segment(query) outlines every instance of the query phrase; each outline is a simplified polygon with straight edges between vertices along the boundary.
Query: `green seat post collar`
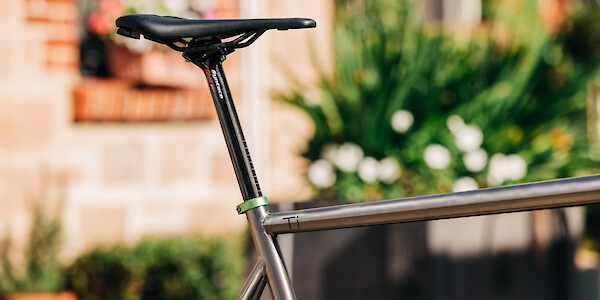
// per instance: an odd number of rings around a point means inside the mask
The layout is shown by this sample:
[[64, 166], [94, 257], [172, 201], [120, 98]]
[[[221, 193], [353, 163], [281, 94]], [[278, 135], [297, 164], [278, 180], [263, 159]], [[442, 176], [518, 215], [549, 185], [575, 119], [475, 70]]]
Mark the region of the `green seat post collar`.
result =
[[262, 206], [268, 205], [268, 202], [266, 197], [265, 196], [261, 196], [256, 198], [250, 199], [240, 204], [236, 207], [238, 214], [242, 214], [249, 210]]

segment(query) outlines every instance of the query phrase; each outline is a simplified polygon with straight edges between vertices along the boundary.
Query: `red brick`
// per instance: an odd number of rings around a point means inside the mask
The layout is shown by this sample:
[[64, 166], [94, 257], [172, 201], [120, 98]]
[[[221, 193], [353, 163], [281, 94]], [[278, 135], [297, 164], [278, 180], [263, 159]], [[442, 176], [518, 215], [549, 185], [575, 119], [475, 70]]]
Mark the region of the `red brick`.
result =
[[163, 120], [172, 120], [174, 119], [173, 114], [176, 104], [176, 98], [174, 97], [169, 97], [163, 100], [165, 101], [162, 103], [160, 115]]
[[127, 89], [131, 88], [130, 84], [123, 81], [95, 79], [84, 79], [81, 84], [77, 86], [74, 92], [74, 102], [73, 109], [75, 121], [119, 121], [122, 119], [123, 103], [125, 97], [125, 93]]
[[75, 25], [79, 24], [77, 20], [56, 20], [51, 18], [47, 16], [28, 16], [26, 21], [33, 23], [45, 23], [46, 26], [48, 23], [52, 24], [71, 25]]
[[179, 97], [175, 97], [175, 103], [173, 119], [178, 120], [183, 120], [187, 119], [191, 117], [191, 113], [190, 108], [191, 110], [192, 96], [191, 98], [189, 94], [180, 94]]
[[59, 40], [48, 40], [45, 42], [46, 46], [51, 46], [49, 47], [56, 46], [68, 46], [74, 48], [79, 48], [79, 42], [75, 40], [63, 40], [57, 39]]
[[135, 110], [135, 116], [136, 120], [141, 121], [149, 121], [153, 120], [152, 107], [152, 102], [156, 98], [160, 98], [165, 92], [160, 90], [156, 90], [154, 91], [145, 91], [141, 92], [139, 98], [137, 98]]
[[26, 9], [27, 21], [31, 22], [46, 23], [55, 23], [76, 25], [77, 26], [79, 22], [78, 15], [78, 6], [74, 3], [55, 1], [29, 1], [26, 5]]
[[78, 43], [80, 36], [78, 24], [57, 23], [44, 24], [44, 28], [46, 31], [46, 36], [48, 40], [59, 41], [74, 41]]
[[64, 72], [71, 74], [76, 74], [79, 69], [79, 62], [60, 63], [51, 61], [47, 61], [46, 64], [47, 69], [51, 71], [55, 71]]
[[92, 119], [91, 114], [92, 109], [91, 108], [91, 104], [89, 104], [93, 101], [83, 88], [76, 88], [73, 93], [73, 120], [77, 122], [79, 121], [90, 120]]
[[143, 97], [144, 99], [143, 92], [137, 90], [132, 90], [126, 94], [125, 100], [123, 104], [123, 120], [133, 122], [141, 121], [139, 117], [141, 108], [143, 104]]
[[118, 121], [122, 120], [122, 114], [123, 100], [119, 99], [119, 95], [115, 95], [115, 97], [105, 97], [104, 99], [100, 99], [97, 103], [101, 103], [97, 111], [97, 115], [95, 118], [96, 120], [109, 121]]
[[113, 85], [109, 85], [106, 89], [99, 91], [91, 91], [94, 92], [98, 92], [96, 97], [92, 99], [96, 100], [90, 105], [94, 108], [94, 120], [100, 121], [103, 120], [121, 120], [122, 118], [124, 97], [125, 89], [120, 88]]
[[79, 23], [79, 13], [78, 6], [76, 2], [62, 1], [47, 1], [46, 8], [46, 14], [49, 19], [54, 22], [72, 22]]
[[152, 120], [155, 121], [163, 121], [167, 119], [166, 109], [168, 101], [168, 97], [164, 96], [162, 97], [158, 97], [152, 100], [147, 106], [151, 106], [152, 116]]
[[212, 102], [206, 90], [173, 89], [159, 88], [143, 89], [135, 88], [125, 81], [113, 80], [85, 80], [76, 90], [74, 94], [74, 120], [79, 121], [115, 121], [138, 122], [177, 121], [211, 119], [215, 117], [212, 106]]

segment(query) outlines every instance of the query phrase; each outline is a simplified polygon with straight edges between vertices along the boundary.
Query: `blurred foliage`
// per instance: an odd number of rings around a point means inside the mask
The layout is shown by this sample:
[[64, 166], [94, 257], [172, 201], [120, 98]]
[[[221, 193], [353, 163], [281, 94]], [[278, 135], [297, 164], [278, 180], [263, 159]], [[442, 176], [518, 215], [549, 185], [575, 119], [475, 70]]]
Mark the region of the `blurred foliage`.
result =
[[[589, 81], [597, 75], [600, 61], [594, 41], [600, 37], [598, 9], [585, 8], [568, 18], [562, 31], [552, 34], [538, 16], [536, 0], [516, 1], [486, 9], [490, 20], [473, 29], [454, 32], [433, 24], [423, 24], [410, 1], [377, 0], [373, 1], [337, 0], [333, 45], [335, 64], [332, 76], [322, 71], [316, 88], [299, 83], [296, 90], [283, 96], [284, 100], [306, 112], [314, 124], [315, 133], [303, 155], [313, 163], [309, 168], [308, 176], [318, 196], [357, 201], [454, 191], [460, 178], [466, 178], [480, 187], [598, 173], [600, 164], [591, 159], [586, 130], [586, 88]], [[339, 160], [343, 158], [340, 145], [353, 145], [357, 149], [352, 150], [363, 162], [354, 167], [343, 167]], [[399, 169], [396, 175], [383, 180], [380, 173], [375, 181], [370, 173], [382, 171], [381, 162], [387, 158], [396, 159]], [[467, 168], [467, 154], [478, 151], [485, 160], [482, 166]], [[463, 128], [469, 127], [469, 135], [449, 128], [457, 119]], [[400, 126], [394, 129], [393, 120], [399, 111]], [[460, 144], [465, 140], [479, 148], [472, 149]], [[507, 161], [515, 162], [516, 167], [504, 168]]]
[[[600, 8], [597, 6], [592, 9], [585, 7], [579, 10], [571, 19], [567, 21], [563, 30], [569, 33], [565, 38], [565, 50], [569, 53], [577, 60], [584, 64], [591, 60], [600, 56], [600, 27]], [[586, 220], [585, 233], [591, 243], [590, 246], [600, 252], [600, 205], [591, 205], [586, 207]], [[598, 137], [593, 137], [592, 142], [598, 143]], [[598, 81], [596, 81], [595, 85], [599, 85]]]
[[600, 251], [600, 204], [592, 205], [586, 207], [586, 219], [585, 234], [588, 239], [591, 243], [587, 246], [596, 250], [596, 251]]
[[0, 295], [4, 295], [16, 293], [54, 293], [64, 291], [64, 268], [59, 259], [59, 255], [62, 243], [62, 233], [61, 218], [66, 188], [65, 183], [61, 178], [52, 178], [46, 170], [41, 171], [36, 192], [26, 199], [22, 199], [30, 209], [27, 237], [14, 239], [9, 230], [0, 242]]
[[117, 246], [110, 248], [98, 248], [79, 258], [75, 262], [68, 270], [68, 287], [75, 292], [80, 300], [98, 300], [102, 299], [125, 300], [141, 299], [146, 300], [209, 299], [234, 299], [241, 284], [244, 270], [243, 248], [240, 242], [241, 238], [236, 240], [220, 238], [180, 237], [165, 239], [146, 239], [133, 247]]
[[62, 267], [58, 259], [58, 255], [60, 248], [60, 241], [61, 227], [60, 222], [45, 215], [41, 207], [35, 207], [33, 215], [33, 223], [29, 235], [29, 243], [26, 245], [24, 261], [21, 263], [15, 263], [16, 259], [11, 259], [12, 241], [9, 239], [4, 239], [0, 245], [0, 262], [1, 266], [0, 277], [0, 291], [2, 294], [13, 293], [49, 293], [61, 291], [63, 287], [64, 279], [62, 272]]
[[567, 21], [564, 27], [564, 31], [568, 33], [564, 37], [566, 51], [573, 56], [573, 58], [583, 63], [585, 63], [596, 58], [597, 59], [600, 54], [600, 31], [600, 10], [597, 6], [590, 9], [590, 7], [585, 7], [579, 10], [571, 19]]

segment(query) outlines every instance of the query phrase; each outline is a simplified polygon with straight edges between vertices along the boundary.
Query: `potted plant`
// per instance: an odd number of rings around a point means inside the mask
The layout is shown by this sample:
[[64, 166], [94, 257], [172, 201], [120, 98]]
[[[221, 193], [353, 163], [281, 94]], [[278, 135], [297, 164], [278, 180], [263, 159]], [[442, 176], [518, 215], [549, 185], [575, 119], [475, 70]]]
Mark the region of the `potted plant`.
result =
[[0, 294], [4, 300], [77, 300], [75, 294], [63, 291], [65, 277], [63, 273], [63, 268], [58, 258], [61, 242], [61, 224], [58, 218], [49, 216], [42, 205], [37, 204], [32, 210], [32, 222], [28, 242], [22, 252], [24, 256], [19, 259], [14, 259], [13, 241], [9, 238], [5, 238], [0, 244]]
[[169, 15], [194, 19], [203, 19], [214, 18], [217, 12], [215, 1], [193, 1], [181, 0], [173, 1], [165, 0], [139, 1], [99, 0], [95, 9], [88, 14], [87, 21], [88, 35], [100, 37], [105, 47], [107, 62], [109, 73], [112, 77], [129, 80], [137, 84], [157, 86], [182, 87], [195, 87], [203, 78], [193, 65], [186, 63], [177, 52], [169, 51], [164, 47], [143, 39], [140, 41], [121, 37], [116, 34], [114, 28], [114, 20], [121, 15], [143, 13]]

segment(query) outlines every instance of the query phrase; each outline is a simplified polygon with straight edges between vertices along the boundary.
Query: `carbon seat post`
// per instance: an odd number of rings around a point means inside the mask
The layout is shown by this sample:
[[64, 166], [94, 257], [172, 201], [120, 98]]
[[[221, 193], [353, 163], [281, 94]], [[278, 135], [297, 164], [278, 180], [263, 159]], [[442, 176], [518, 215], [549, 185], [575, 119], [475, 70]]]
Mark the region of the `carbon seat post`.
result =
[[[243, 133], [225, 76], [222, 64], [225, 56], [219, 55], [214, 55], [206, 59], [196, 59], [188, 57], [190, 61], [202, 68], [206, 76], [217, 113], [237, 179], [241, 192], [244, 201], [248, 201], [262, 196], [258, 181]], [[296, 299], [289, 277], [277, 245], [276, 237], [269, 234], [262, 225], [263, 221], [269, 214], [267, 206], [257, 206], [245, 212], [247, 218], [252, 238], [259, 256], [265, 263], [267, 278], [274, 299]]]

